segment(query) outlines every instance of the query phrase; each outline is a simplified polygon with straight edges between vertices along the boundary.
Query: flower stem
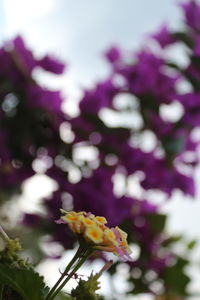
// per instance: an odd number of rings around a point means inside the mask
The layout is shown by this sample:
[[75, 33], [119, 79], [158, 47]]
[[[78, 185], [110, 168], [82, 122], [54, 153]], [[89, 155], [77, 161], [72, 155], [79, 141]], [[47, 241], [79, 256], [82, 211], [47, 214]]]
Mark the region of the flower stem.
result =
[[4, 230], [3, 229], [1, 225], [0, 226], [0, 235], [6, 244], [9, 240], [10, 240], [8, 236]]
[[50, 300], [53, 294], [58, 287], [60, 283], [61, 283], [64, 278], [64, 277], [68, 275], [68, 273], [76, 261], [79, 259], [83, 252], [83, 250], [81, 246], [80, 245], [78, 249], [77, 250], [77, 251], [74, 256], [65, 269], [65, 270], [62, 274], [58, 280], [52, 288], [48, 294], [46, 298], [46, 300]]
[[58, 288], [53, 290], [55, 291], [52, 294], [51, 292], [51, 297], [46, 299], [51, 300], [53, 300], [60, 291], [72, 277], [75, 273], [82, 265], [93, 252], [95, 250], [91, 249], [88, 249], [84, 254], [81, 258], [80, 256], [80, 258], [76, 264], [73, 269], [67, 277], [60, 285], [59, 287], [57, 284]]

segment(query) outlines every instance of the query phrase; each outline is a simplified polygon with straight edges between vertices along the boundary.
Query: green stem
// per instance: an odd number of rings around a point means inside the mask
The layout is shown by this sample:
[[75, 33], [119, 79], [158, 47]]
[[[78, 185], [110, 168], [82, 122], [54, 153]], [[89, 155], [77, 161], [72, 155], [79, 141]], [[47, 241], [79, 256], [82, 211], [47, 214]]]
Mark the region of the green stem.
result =
[[60, 291], [72, 277], [75, 273], [82, 265], [93, 252], [95, 250], [91, 249], [88, 249], [82, 257], [77, 263], [74, 267], [73, 269], [67, 277], [54, 292], [55, 293], [52, 293], [50, 298], [47, 299], [49, 300], [53, 300]]
[[4, 230], [3, 229], [1, 225], [0, 226], [0, 235], [6, 244], [9, 240], [10, 240], [8, 236]]
[[46, 300], [50, 300], [52, 295], [57, 288], [64, 278], [68, 273], [74, 264], [81, 255], [83, 251], [83, 250], [81, 246], [79, 246], [79, 249], [78, 247], [77, 251], [74, 256], [65, 269], [65, 270], [62, 274], [58, 280], [52, 288], [48, 294], [46, 298]]

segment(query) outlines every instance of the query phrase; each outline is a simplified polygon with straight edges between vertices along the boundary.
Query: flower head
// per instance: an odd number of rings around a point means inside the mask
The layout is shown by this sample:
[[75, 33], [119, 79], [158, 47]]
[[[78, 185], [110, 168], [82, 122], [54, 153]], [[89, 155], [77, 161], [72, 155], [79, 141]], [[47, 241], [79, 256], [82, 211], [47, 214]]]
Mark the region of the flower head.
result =
[[61, 210], [64, 214], [61, 218], [61, 222], [68, 225], [71, 230], [87, 245], [95, 250], [99, 250], [111, 252], [119, 256], [123, 260], [131, 260], [130, 254], [131, 252], [127, 242], [127, 234], [122, 230], [119, 227], [111, 228], [105, 225], [108, 221], [103, 217], [94, 215], [90, 213], [83, 212], [67, 211]]
[[158, 32], [154, 33], [151, 37], [156, 40], [161, 47], [164, 48], [167, 46], [171, 45], [171, 44], [175, 43], [175, 40], [169, 29], [167, 24], [163, 24], [163, 25]]
[[185, 20], [188, 26], [196, 31], [199, 31], [200, 29], [200, 6], [198, 2], [199, 1], [195, 1], [191, 0], [191, 1], [183, 3], [180, 4], [180, 5], [183, 10], [185, 16]]

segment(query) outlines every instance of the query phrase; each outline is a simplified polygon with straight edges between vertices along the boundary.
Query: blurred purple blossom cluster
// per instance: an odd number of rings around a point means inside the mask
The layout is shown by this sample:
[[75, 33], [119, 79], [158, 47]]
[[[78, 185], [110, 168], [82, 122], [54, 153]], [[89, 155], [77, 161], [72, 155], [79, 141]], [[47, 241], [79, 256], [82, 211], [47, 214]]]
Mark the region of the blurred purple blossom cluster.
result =
[[[168, 237], [164, 230], [165, 216], [159, 213], [159, 207], [149, 201], [148, 193], [153, 190], [163, 192], [167, 200], [177, 188], [185, 195], [195, 196], [194, 172], [195, 166], [199, 163], [198, 150], [199, 141], [194, 138], [200, 124], [200, 5], [194, 0], [181, 5], [185, 18], [185, 27], [182, 32], [172, 32], [166, 24], [156, 33], [149, 37], [149, 46], [136, 53], [132, 52], [126, 54], [118, 47], [114, 46], [107, 51], [105, 56], [111, 67], [109, 76], [94, 87], [85, 91], [79, 103], [79, 116], [71, 118], [63, 112], [61, 107], [63, 100], [60, 92], [50, 90], [40, 85], [35, 78], [34, 71], [38, 68], [56, 74], [62, 74], [65, 66], [55, 58], [48, 56], [38, 59], [26, 47], [21, 37], [5, 44], [0, 50], [0, 95], [1, 99], [0, 116], [0, 139], [1, 143], [0, 156], [0, 188], [4, 193], [13, 191], [15, 193], [24, 180], [37, 173], [33, 163], [38, 160], [44, 164], [43, 172], [57, 183], [57, 190], [47, 199], [42, 200], [46, 214], [38, 215], [25, 214], [23, 223], [44, 230], [52, 236], [52, 241], [57, 241], [66, 248], [73, 248], [74, 239], [64, 226], [54, 226], [54, 220], [59, 218], [59, 208], [90, 211], [96, 215], [104, 215], [112, 227], [120, 223], [129, 233], [130, 243], [139, 245], [140, 251], [139, 258], [129, 266], [140, 268], [140, 277], [129, 276], [140, 281], [133, 292], [152, 291], [147, 280], [141, 279], [148, 270], [152, 270], [165, 281], [165, 270], [180, 264], [181, 257], [174, 257], [166, 242]], [[184, 67], [167, 58], [167, 48], [179, 46], [181, 42], [185, 46], [184, 53], [187, 63]], [[124, 179], [124, 187], [117, 193], [117, 175]], [[138, 179], [141, 197], [135, 194], [133, 177]], [[186, 83], [189, 87], [185, 94], [180, 87]], [[64, 131], [70, 131], [74, 138], [72, 142]], [[71, 170], [76, 170], [77, 176], [71, 181]], [[149, 150], [147, 150], [149, 137], [153, 137]], [[172, 110], [176, 112], [175, 119], [171, 118]], [[182, 259], [181, 272], [186, 263]], [[89, 158], [84, 155], [88, 150], [90, 154]]]
[[25, 46], [22, 38], [18, 36], [13, 41], [5, 43], [0, 50], [0, 59], [1, 63], [0, 78], [0, 94], [1, 102], [0, 113], [1, 117], [0, 122], [1, 158], [0, 156], [0, 179], [1, 190], [9, 191], [16, 188], [21, 185], [23, 181], [31, 176], [35, 173], [32, 167], [33, 161], [39, 154], [41, 148], [51, 146], [60, 142], [59, 133], [59, 125], [64, 121], [64, 116], [61, 110], [61, 104], [62, 100], [60, 92], [51, 91], [37, 84], [33, 76], [33, 71], [38, 67], [56, 74], [62, 73], [65, 66], [55, 59], [47, 56], [41, 59], [36, 59], [31, 52]]

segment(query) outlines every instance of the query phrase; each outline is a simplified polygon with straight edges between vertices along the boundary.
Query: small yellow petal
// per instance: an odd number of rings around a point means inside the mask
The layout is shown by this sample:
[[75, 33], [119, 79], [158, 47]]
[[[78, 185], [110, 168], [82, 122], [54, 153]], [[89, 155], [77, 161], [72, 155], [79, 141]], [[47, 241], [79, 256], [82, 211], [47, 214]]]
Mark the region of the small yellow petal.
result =
[[90, 226], [92, 227], [87, 227], [85, 233], [85, 235], [87, 238], [95, 243], [99, 244], [100, 243], [103, 241], [103, 232], [99, 227], [95, 226]]
[[66, 214], [65, 216], [61, 217], [62, 220], [68, 223], [75, 222], [79, 219], [78, 218], [77, 215], [70, 213]]
[[89, 218], [81, 216], [80, 218], [79, 218], [82, 223], [87, 227], [88, 226], [94, 226], [95, 224], [95, 222]]
[[115, 235], [111, 229], [107, 228], [108, 229], [104, 230], [104, 239], [105, 243], [108, 242], [109, 242], [114, 245], [117, 246], [118, 243], [117, 243]]
[[102, 224], [106, 224], [107, 222], [106, 218], [100, 216], [96, 216], [95, 219], [97, 222], [98, 223]]

